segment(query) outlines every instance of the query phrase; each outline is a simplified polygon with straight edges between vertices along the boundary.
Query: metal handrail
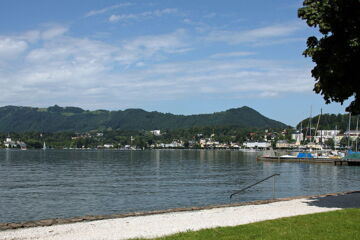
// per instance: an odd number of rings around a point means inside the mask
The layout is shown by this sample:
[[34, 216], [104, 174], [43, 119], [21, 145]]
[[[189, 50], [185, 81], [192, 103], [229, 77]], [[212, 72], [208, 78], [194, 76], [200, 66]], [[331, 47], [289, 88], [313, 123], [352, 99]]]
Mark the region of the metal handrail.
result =
[[[280, 176], [281, 175], [276, 173], [257, 182], [238, 191], [235, 192], [230, 195], [230, 199], [235, 195], [250, 188], [254, 186], [271, 178], [276, 176]], [[275, 195], [275, 179], [274, 177], [273, 188], [273, 199]]]

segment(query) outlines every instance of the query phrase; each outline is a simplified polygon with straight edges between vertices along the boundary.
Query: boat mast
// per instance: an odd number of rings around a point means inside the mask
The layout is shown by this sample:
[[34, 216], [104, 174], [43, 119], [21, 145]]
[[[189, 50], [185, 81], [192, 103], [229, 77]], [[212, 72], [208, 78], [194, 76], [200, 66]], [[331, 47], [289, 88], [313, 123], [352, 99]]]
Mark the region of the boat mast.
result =
[[[318, 120], [315, 131], [314, 135], [316, 136], [318, 130], [320, 119], [322, 115], [322, 109], [321, 107], [321, 112], [318, 118]], [[318, 141], [322, 143], [322, 132], [320, 129], [321, 134], [320, 132], [320, 141]]]
[[350, 111], [349, 116], [348, 131], [348, 147], [347, 145], [348, 149], [349, 151], [350, 145], [350, 134], [351, 120], [351, 113]]
[[310, 130], [309, 129], [310, 133], [310, 143], [312, 139], [311, 127], [313, 126], [311, 125], [312, 119], [312, 107], [311, 105], [310, 112], [309, 126]]
[[336, 152], [336, 142], [337, 128], [337, 124], [335, 127], [334, 141], [334, 148]]
[[302, 136], [302, 139], [300, 140], [300, 144], [301, 146], [304, 142], [304, 138], [303, 131], [302, 122], [301, 120], [300, 129], [300, 136]]
[[358, 129], [359, 115], [357, 115], [356, 131], [356, 143], [355, 147], [356, 151], [355, 149], [356, 153], [358, 150]]

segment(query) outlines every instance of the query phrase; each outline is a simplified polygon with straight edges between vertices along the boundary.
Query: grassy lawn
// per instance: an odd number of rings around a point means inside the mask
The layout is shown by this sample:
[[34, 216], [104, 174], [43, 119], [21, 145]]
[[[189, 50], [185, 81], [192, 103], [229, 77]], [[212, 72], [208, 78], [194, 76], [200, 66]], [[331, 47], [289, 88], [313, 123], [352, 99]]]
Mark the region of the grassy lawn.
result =
[[322, 239], [327, 240], [331, 239], [338, 240], [342, 239], [349, 240], [360, 239], [360, 209], [348, 209], [337, 211], [286, 218], [255, 223], [233, 227], [223, 227], [211, 229], [207, 229], [194, 232], [186, 232], [156, 239], [161, 240], [191, 240], [195, 239], [204, 240], [228, 240], [237, 239], [241, 240], [256, 239], [266, 240], [291, 239], [304, 239], [308, 240], [313, 239]]

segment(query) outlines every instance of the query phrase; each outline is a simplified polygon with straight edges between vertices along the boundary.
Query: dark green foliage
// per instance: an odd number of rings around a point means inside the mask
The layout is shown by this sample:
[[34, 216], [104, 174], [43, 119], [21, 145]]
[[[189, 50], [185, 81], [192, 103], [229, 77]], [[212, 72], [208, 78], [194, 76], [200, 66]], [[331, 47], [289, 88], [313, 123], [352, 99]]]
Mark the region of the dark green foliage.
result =
[[335, 145], [335, 144], [334, 140], [330, 138], [331, 139], [327, 139], [325, 142], [325, 146], [326, 145], [332, 149], [334, 149]]
[[306, 21], [310, 27], [317, 27], [323, 36], [319, 39], [314, 36], [308, 38], [307, 43], [307, 48], [303, 54], [312, 58], [316, 65], [312, 71], [312, 75], [315, 79], [314, 92], [322, 94], [327, 104], [333, 101], [342, 103], [351, 96], [356, 97], [346, 109], [355, 114], [360, 114], [360, 73], [359, 69], [360, 49], [360, 0], [304, 0], [303, 7], [298, 10], [298, 16]]
[[284, 124], [265, 117], [256, 111], [248, 107], [244, 107], [211, 114], [190, 115], [188, 116], [181, 115], [165, 114], [157, 112], [149, 112], [139, 109], [129, 109], [122, 111], [107, 111], [103, 110], [91, 111], [85, 111], [80, 108], [70, 107], [63, 108], [56, 105], [45, 109], [26, 107], [7, 106], [0, 108], [0, 132], [26, 132], [30, 131], [45, 132], [58, 132], [65, 131], [84, 132], [92, 130], [130, 130], [179, 129], [195, 127], [214, 126], [230, 126], [246, 128], [252, 127], [257, 128], [283, 128], [288, 127]]
[[[349, 120], [349, 115], [347, 114], [325, 114], [321, 116], [319, 124], [319, 130], [335, 130], [335, 128], [344, 132], [349, 129], [348, 128]], [[351, 121], [351, 129], [355, 129], [356, 126], [357, 116], [352, 116]], [[313, 116], [311, 123], [312, 127], [315, 128], [318, 121], [319, 115], [318, 115], [314, 117]], [[309, 125], [309, 118], [307, 118], [302, 121], [302, 127], [306, 129]], [[297, 125], [297, 129], [300, 129], [301, 122]]]

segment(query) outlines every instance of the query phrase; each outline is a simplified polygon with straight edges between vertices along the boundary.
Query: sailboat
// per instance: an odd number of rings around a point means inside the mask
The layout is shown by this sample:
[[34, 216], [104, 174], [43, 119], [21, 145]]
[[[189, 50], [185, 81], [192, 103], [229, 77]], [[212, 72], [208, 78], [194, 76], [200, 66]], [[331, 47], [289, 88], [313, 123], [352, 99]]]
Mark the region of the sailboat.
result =
[[45, 141], [43, 144], [43, 148], [41, 149], [46, 150], [47, 147], [46, 146]]

